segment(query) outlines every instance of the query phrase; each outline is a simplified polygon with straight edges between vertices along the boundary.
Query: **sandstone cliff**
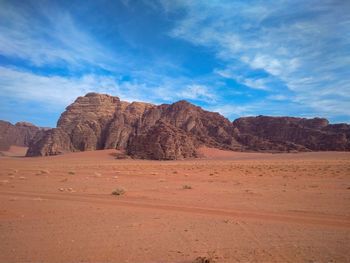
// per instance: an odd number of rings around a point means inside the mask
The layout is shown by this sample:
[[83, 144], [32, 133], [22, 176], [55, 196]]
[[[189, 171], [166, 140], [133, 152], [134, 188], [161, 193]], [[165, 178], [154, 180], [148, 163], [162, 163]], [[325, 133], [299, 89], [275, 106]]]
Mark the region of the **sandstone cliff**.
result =
[[157, 120], [157, 123], [146, 132], [138, 135], [133, 135], [130, 139], [130, 143], [127, 148], [127, 153], [136, 158], [146, 159], [165, 160], [181, 159], [186, 158], [197, 157], [196, 147], [198, 147], [199, 143], [196, 137], [189, 134], [183, 130], [172, 125]]
[[290, 117], [280, 117], [258, 116], [256, 117], [248, 117], [236, 119], [233, 124], [240, 132], [239, 141], [250, 149], [258, 151], [266, 150], [289, 151], [346, 151], [350, 150], [350, 125], [344, 124], [340, 124], [330, 125], [327, 119], [317, 118], [310, 119]]
[[0, 120], [0, 151], [4, 151], [8, 150], [11, 145], [24, 146], [29, 146], [30, 142], [41, 129], [33, 124], [26, 122], [19, 122], [14, 125], [9, 122]]
[[37, 134], [30, 144], [27, 156], [40, 156], [61, 154], [65, 152], [107, 149], [116, 149], [123, 150], [132, 157], [136, 158], [166, 160], [188, 158], [197, 156], [196, 149], [201, 145], [229, 150], [242, 151], [282, 151], [339, 150], [350, 150], [350, 126], [346, 124], [330, 125], [326, 119], [307, 119], [288, 117], [270, 117], [264, 116], [241, 118], [231, 122], [220, 114], [206, 111], [185, 101], [180, 101], [170, 104], [155, 105], [147, 103], [136, 102], [130, 103], [121, 101], [118, 97], [95, 93], [89, 93], [82, 97], [77, 98], [75, 102], [67, 107], [65, 111], [58, 120], [57, 128]]
[[95, 93], [89, 93], [85, 96], [77, 98], [73, 104], [69, 105], [59, 119], [57, 124], [57, 128], [39, 135], [32, 142], [26, 156], [38, 156], [53, 155], [71, 151], [82, 151], [100, 149], [117, 149], [124, 150], [130, 155], [138, 158], [155, 159], [176, 159], [196, 156], [196, 148], [201, 144], [224, 149], [237, 150], [243, 150], [242, 146], [234, 139], [235, 131], [230, 121], [219, 114], [205, 111], [200, 108], [185, 101], [180, 101], [173, 104], [165, 104], [157, 106], [152, 104], [137, 102], [129, 103], [121, 101], [118, 97]]

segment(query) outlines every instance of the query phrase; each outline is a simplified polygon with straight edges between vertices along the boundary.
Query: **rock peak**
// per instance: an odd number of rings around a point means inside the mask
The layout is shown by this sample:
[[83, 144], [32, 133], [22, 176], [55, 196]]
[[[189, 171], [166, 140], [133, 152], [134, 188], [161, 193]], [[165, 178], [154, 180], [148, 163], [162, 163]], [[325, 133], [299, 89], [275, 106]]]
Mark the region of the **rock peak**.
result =
[[32, 123], [23, 121], [22, 122], [18, 122], [14, 125], [16, 126], [29, 127], [38, 127]]
[[87, 93], [84, 97], [105, 97], [103, 96], [113, 97], [108, 94], [103, 94], [95, 92], [91, 92]]

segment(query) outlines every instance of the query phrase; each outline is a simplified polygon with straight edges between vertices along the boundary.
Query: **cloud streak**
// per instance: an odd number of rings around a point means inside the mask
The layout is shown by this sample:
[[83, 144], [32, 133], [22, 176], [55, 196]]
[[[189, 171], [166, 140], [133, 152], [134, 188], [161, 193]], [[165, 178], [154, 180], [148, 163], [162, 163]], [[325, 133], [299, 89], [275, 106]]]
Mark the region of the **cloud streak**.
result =
[[[350, 60], [350, 36], [349, 32], [350, 18], [350, 5], [348, 1], [294, 1], [277, 1], [251, 2], [247, 3], [240, 1], [191, 1], [183, 4], [187, 11], [187, 15], [183, 20], [179, 21], [171, 33], [173, 37], [183, 39], [197, 45], [203, 46], [215, 50], [218, 58], [226, 62], [226, 68], [216, 69], [217, 73], [224, 77], [233, 79], [249, 88], [267, 90], [276, 88], [272, 79], [285, 83], [285, 87], [295, 93], [295, 97], [289, 100], [303, 104], [306, 108], [313, 109], [314, 114], [322, 114], [326, 116], [334, 116], [333, 111], [337, 106], [339, 102], [346, 107], [335, 112], [350, 116]], [[266, 79], [259, 77], [252, 78], [249, 74], [255, 70], [262, 70], [267, 73]], [[248, 74], [242, 75], [232, 72], [231, 67], [238, 71], [245, 66], [249, 66]], [[332, 100], [327, 99], [330, 94], [337, 97]], [[321, 105], [327, 105], [323, 110]], [[333, 110], [328, 112], [325, 109]]]
[[46, 6], [39, 6], [35, 11], [35, 16], [27, 14], [34, 10], [25, 10], [29, 8], [19, 11], [10, 6], [7, 6], [0, 11], [1, 22], [0, 25], [0, 54], [4, 56], [19, 58], [27, 61], [29, 64], [40, 67], [45, 66], [66, 66], [72, 70], [90, 67], [98, 67], [106, 69], [110, 69], [112, 65], [119, 64], [118, 56], [111, 50], [107, 49], [92, 37], [79, 27], [72, 17], [69, 12], [59, 9], [51, 10]]
[[37, 1], [0, 1], [0, 93], [2, 101], [8, 99], [31, 102], [61, 110], [77, 97], [91, 91], [112, 94], [128, 101], [136, 100], [157, 103], [169, 103], [177, 100], [186, 99], [209, 110], [216, 110], [228, 117], [265, 114], [327, 117], [334, 121], [350, 121], [350, 30], [350, 2], [341, 0], [309, 1], [294, 0], [276, 1], [268, 0], [264, 1], [222, 0], [203, 1], [195, 0], [105, 1], [103, 5], [93, 2]]

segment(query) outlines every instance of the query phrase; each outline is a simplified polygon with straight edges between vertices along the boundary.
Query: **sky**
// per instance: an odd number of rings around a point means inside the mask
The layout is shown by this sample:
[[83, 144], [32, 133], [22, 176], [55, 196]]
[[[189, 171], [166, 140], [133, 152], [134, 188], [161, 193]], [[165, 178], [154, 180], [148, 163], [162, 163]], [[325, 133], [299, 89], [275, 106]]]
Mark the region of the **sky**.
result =
[[55, 127], [60, 114], [78, 97], [90, 92], [106, 93], [127, 101], [142, 101], [156, 104], [169, 103], [184, 99], [207, 110], [218, 112], [231, 120], [245, 116], [268, 115], [272, 116], [321, 117], [329, 119], [331, 123], [350, 122], [350, 1], [344, 0], [179, 0], [83, 0], [68, 1], [60, 0], [0, 0], [0, 118], [11, 122], [28, 121], [40, 126]]

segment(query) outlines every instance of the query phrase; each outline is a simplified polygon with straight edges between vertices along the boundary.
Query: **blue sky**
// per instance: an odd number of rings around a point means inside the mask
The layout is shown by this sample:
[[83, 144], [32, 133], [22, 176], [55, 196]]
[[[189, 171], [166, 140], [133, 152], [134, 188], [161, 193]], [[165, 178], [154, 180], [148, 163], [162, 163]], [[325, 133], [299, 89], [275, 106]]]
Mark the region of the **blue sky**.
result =
[[350, 1], [338, 0], [283, 0], [279, 1], [193, 0], [103, 0], [99, 1], [11, 0], [0, 0], [0, 118], [12, 122], [29, 121], [41, 126], [55, 126], [60, 114], [77, 97], [92, 91], [114, 95], [126, 101], [144, 101], [157, 104], [174, 102], [183, 98], [207, 110], [219, 112], [231, 120], [242, 116], [269, 115], [275, 116], [326, 117], [333, 123], [340, 122], [350, 123]]

